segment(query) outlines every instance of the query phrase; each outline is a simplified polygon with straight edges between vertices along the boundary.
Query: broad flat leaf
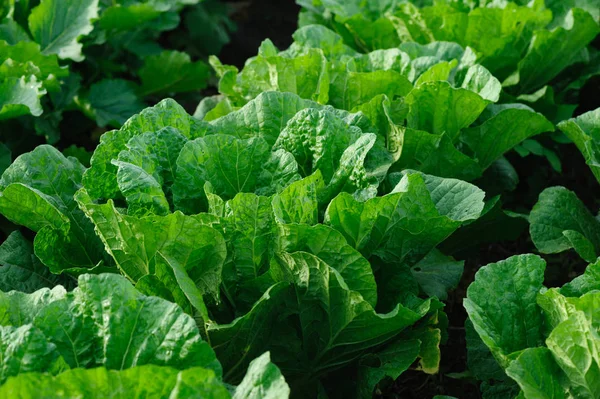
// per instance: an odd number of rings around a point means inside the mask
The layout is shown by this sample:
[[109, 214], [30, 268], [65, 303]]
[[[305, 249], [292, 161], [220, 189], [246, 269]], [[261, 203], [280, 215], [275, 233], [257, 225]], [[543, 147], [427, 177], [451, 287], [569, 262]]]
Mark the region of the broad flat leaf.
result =
[[[488, 68], [496, 76], [503, 80], [513, 71], [527, 49], [535, 31], [543, 28], [551, 21], [551, 13], [546, 10], [540, 10], [527, 6], [519, 6], [511, 2], [502, 7], [477, 7], [469, 13], [464, 39], [464, 44], [473, 48], [478, 54], [478, 61]], [[436, 39], [440, 39], [436, 33]]]
[[293, 93], [271, 92], [263, 92], [254, 99], [240, 109], [211, 122], [211, 124], [218, 133], [231, 135], [241, 138], [248, 138], [258, 136], [263, 137], [270, 145], [274, 144], [283, 128], [292, 117], [301, 110], [307, 108], [319, 108], [323, 107], [312, 101], [302, 99]]
[[[328, 102], [330, 81], [329, 70], [329, 63], [320, 49], [306, 49], [299, 54], [285, 53], [279, 53], [271, 41], [267, 39], [260, 46], [258, 55], [247, 61], [242, 71], [238, 74], [233, 87], [220, 91], [234, 99], [236, 104], [240, 106], [254, 98], [262, 92], [273, 90], [283, 92], [295, 93], [301, 97], [313, 100], [324, 104]], [[223, 90], [224, 79], [219, 86]]]
[[34, 242], [35, 253], [52, 272], [59, 273], [67, 269], [78, 268], [88, 269], [101, 264], [109, 265], [102, 243], [94, 232], [94, 227], [79, 209], [73, 197], [75, 193], [81, 186], [81, 179], [85, 168], [76, 160], [66, 158], [52, 146], [43, 145], [37, 147], [34, 151], [22, 155], [5, 171], [0, 180], [0, 212], [10, 220], [37, 232]]
[[490, 349], [501, 366], [505, 368], [510, 363], [509, 356], [515, 352], [531, 347], [539, 346], [542, 339], [542, 314], [536, 303], [536, 296], [542, 287], [545, 267], [545, 261], [536, 255], [518, 255], [499, 262], [490, 264], [480, 269], [477, 273], [474, 281], [467, 290], [467, 297], [464, 301], [464, 306], [475, 329], [483, 341]]
[[80, 37], [88, 34], [93, 30], [92, 20], [98, 17], [98, 0], [45, 0], [32, 10], [29, 19], [29, 29], [36, 42], [40, 44], [43, 54], [56, 54], [63, 59], [67, 58], [76, 61], [82, 61], [84, 57], [81, 51], [83, 46], [78, 42]]
[[144, 104], [137, 98], [134, 85], [129, 81], [118, 79], [105, 79], [90, 86], [89, 100], [90, 105], [95, 115], [98, 125], [102, 127], [109, 125], [115, 127], [119, 127], [133, 115], [139, 112], [144, 108]]
[[518, 383], [524, 394], [525, 398], [550, 398], [559, 399], [567, 397], [563, 385], [564, 376], [555, 361], [550, 350], [543, 348], [529, 348], [522, 352], [509, 366], [506, 370], [507, 374]]
[[7, 119], [30, 114], [34, 116], [40, 116], [43, 110], [39, 99], [47, 92], [42, 88], [42, 82], [37, 81], [35, 76], [31, 75], [27, 80], [24, 76], [19, 78], [13, 77], [0, 81], [0, 120]]
[[291, 253], [301, 251], [309, 253], [317, 257], [329, 265], [341, 275], [348, 288], [361, 294], [365, 301], [375, 307], [377, 300], [377, 288], [371, 266], [365, 258], [348, 244], [342, 234], [328, 226], [321, 225], [311, 226], [299, 224], [290, 224], [288, 225], [279, 225], [277, 243], [278, 252], [287, 252]]
[[141, 86], [139, 90], [141, 96], [156, 95], [162, 95], [183, 92], [200, 90], [206, 87], [210, 74], [208, 65], [201, 61], [192, 62], [188, 54], [176, 51], [163, 51], [161, 54], [148, 57], [144, 60], [144, 66], [138, 71], [141, 81]]
[[[268, 350], [270, 343], [281, 331], [285, 331], [285, 327], [278, 316], [286, 312], [286, 300], [289, 296], [289, 286], [284, 283], [279, 283], [268, 288], [247, 313], [227, 324], [212, 323], [206, 328], [211, 343], [225, 371], [224, 377], [226, 381], [236, 382], [241, 381], [251, 358], [256, 357]], [[288, 348], [294, 343], [286, 342]], [[277, 348], [278, 353], [283, 348]], [[296, 348], [292, 345], [292, 350]]]
[[264, 139], [260, 137], [241, 139], [229, 135], [217, 134], [211, 135], [188, 142], [183, 148], [177, 160], [177, 173], [173, 187], [174, 202], [177, 209], [183, 210], [187, 213], [197, 213], [203, 209], [203, 188], [206, 182], [210, 182], [216, 194], [225, 199], [231, 199], [239, 192], [254, 192], [266, 195], [272, 194], [280, 191], [289, 184], [299, 178], [297, 171], [297, 165], [292, 156], [284, 150], [272, 152], [270, 147]]
[[276, 362], [286, 374], [286, 369], [291, 379], [308, 375], [318, 376], [356, 358], [358, 354], [368, 348], [385, 342], [424, 316], [433, 304], [429, 300], [413, 310], [398, 304], [390, 313], [378, 314], [357, 292], [349, 290], [340, 274], [334, 269], [315, 256], [304, 252], [297, 252], [292, 254], [281, 253], [276, 260], [277, 273], [281, 279], [295, 286], [294, 294], [295, 298], [293, 312], [297, 314], [302, 340], [302, 364], [294, 359], [282, 359]]
[[582, 154], [597, 180], [600, 182], [600, 107], [598, 109], [588, 112], [577, 117], [560, 123], [556, 126], [562, 131], [572, 140]]
[[[248, 193], [241, 193], [226, 203], [225, 216], [221, 219], [225, 238], [228, 244], [229, 254], [223, 273], [223, 278], [229, 295], [235, 295], [238, 309], [242, 304], [243, 300], [238, 290], [243, 290], [268, 270], [270, 259], [276, 245], [275, 238], [276, 231], [275, 220], [271, 206], [270, 198]], [[250, 309], [253, 302], [248, 304]], [[262, 291], [258, 296], [262, 295]]]
[[584, 273], [563, 286], [560, 291], [562, 295], [570, 297], [577, 297], [594, 290], [600, 290], [600, 261], [596, 261], [595, 263], [588, 265]]
[[34, 254], [32, 244], [24, 238], [22, 234], [18, 231], [13, 231], [8, 237], [0, 246], [0, 290], [5, 292], [14, 290], [31, 293], [41, 288], [46, 287], [51, 288], [57, 285], [62, 284], [72, 285], [73, 281], [71, 281], [67, 278], [52, 274], [48, 268], [42, 264]]
[[464, 265], [464, 261], [457, 261], [450, 257], [446, 256], [439, 251], [434, 249], [415, 265], [411, 267], [411, 271], [414, 277], [423, 291], [428, 296], [435, 296], [441, 300], [446, 300], [448, 291], [457, 287], [463, 274]]
[[179, 212], [163, 216], [151, 216], [143, 218], [120, 214], [111, 201], [102, 205], [97, 205], [92, 202], [86, 192], [83, 190], [77, 193], [76, 198], [81, 208], [94, 224], [98, 235], [120, 270], [135, 283], [146, 275], [153, 275], [164, 284], [166, 289], [176, 296], [177, 303], [185, 307], [185, 297], [194, 308], [205, 312], [202, 294], [210, 294], [217, 297], [221, 278], [221, 270], [226, 254], [225, 242], [221, 234], [214, 229], [204, 224], [201, 217], [187, 216]]
[[[410, 340], [400, 340], [391, 344], [371, 357], [368, 357], [361, 361], [358, 373], [358, 393], [359, 397], [369, 397], [373, 395], [374, 388], [383, 378], [388, 377], [395, 381], [403, 372], [407, 370], [418, 357], [421, 343], [415, 338]], [[369, 359], [375, 364], [369, 364]]]
[[459, 151], [454, 145], [451, 138], [446, 134], [435, 135], [425, 131], [407, 128], [404, 133], [404, 139], [401, 156], [397, 163], [392, 166], [393, 170], [415, 169], [428, 174], [444, 177], [451, 177], [469, 181], [473, 180], [481, 175], [483, 172], [477, 161]]
[[272, 201], [272, 208], [276, 219], [278, 223], [285, 224], [295, 223], [313, 225], [318, 224], [320, 217], [319, 209], [323, 202], [323, 194], [325, 191], [325, 182], [319, 169], [315, 173], [301, 180], [292, 183], [281, 192], [273, 196]]
[[404, 176], [394, 191], [386, 196], [371, 199], [363, 203], [355, 200], [348, 195], [342, 194], [335, 198], [328, 207], [325, 219], [327, 223], [342, 233], [346, 238], [349, 244], [361, 252], [367, 258], [374, 254], [388, 262], [418, 261], [459, 227], [463, 221], [477, 218], [483, 208], [483, 192], [468, 183], [452, 179], [444, 179], [413, 173]]
[[546, 341], [547, 346], [553, 354], [555, 360], [568, 378], [574, 397], [583, 398], [597, 398], [600, 394], [600, 372], [599, 341], [596, 333], [598, 325], [592, 325], [591, 318], [587, 318], [584, 312], [576, 312], [567, 319], [554, 328]]
[[202, 340], [193, 318], [187, 315], [176, 305], [159, 298], [143, 296], [123, 277], [113, 274], [100, 275], [83, 275], [79, 277], [78, 288], [64, 297], [48, 303], [39, 310], [32, 324], [41, 331], [47, 340], [64, 359], [69, 366], [89, 368], [102, 366], [118, 370], [146, 364], [175, 367], [181, 369], [198, 366], [212, 369], [217, 375], [221, 375], [221, 368], [210, 346]]
[[587, 209], [574, 193], [563, 187], [551, 187], [541, 193], [538, 201], [532, 210], [529, 218], [531, 238], [538, 249], [543, 253], [558, 253], [573, 248], [583, 257], [590, 262], [595, 260], [596, 255], [600, 254], [600, 223]]
[[288, 398], [290, 394], [290, 389], [277, 366], [270, 362], [270, 354], [267, 352], [251, 362], [246, 375], [240, 384], [237, 386], [233, 395], [233, 399], [281, 399]]
[[212, 370], [199, 367], [194, 367], [181, 371], [174, 368], [151, 365], [146, 365], [124, 370], [109, 370], [102, 368], [69, 370], [56, 376], [38, 373], [26, 373], [10, 379], [0, 389], [0, 398], [4, 399], [15, 398], [27, 398], [42, 397], [48, 399], [82, 398], [91, 399], [104, 399], [109, 397], [134, 399], [153, 398], [186, 399], [194, 397], [212, 399], [230, 399], [231, 397], [226, 388]]
[[59, 369], [60, 360], [60, 354], [55, 344], [49, 342], [42, 332], [37, 328], [29, 324], [18, 327], [6, 326], [0, 326], [0, 355], [2, 359], [2, 363], [0, 366], [0, 383], [4, 383], [8, 378], [23, 373], [53, 371]]
[[529, 137], [545, 132], [550, 132], [554, 130], [554, 126], [543, 115], [523, 109], [509, 108], [501, 111], [480, 125], [476, 127], [463, 130], [460, 135], [460, 140], [468, 145], [473, 152], [475, 158], [479, 163], [482, 169], [486, 169], [506, 152]]
[[477, 119], [488, 103], [479, 95], [467, 89], [451, 87], [448, 82], [430, 82], [416, 88], [407, 95], [406, 102], [410, 109], [407, 121], [407, 127], [415, 129], [424, 130], [434, 134], [440, 134], [445, 133], [453, 140], [457, 137], [461, 129], [467, 127]]
[[0, 295], [0, 325], [5, 326], [21, 326], [32, 323], [38, 313], [50, 303], [64, 298], [67, 293], [63, 286], [58, 285], [51, 289], [47, 288], [42, 288], [30, 294], [18, 291], [2, 292]]
[[2, 42], [0, 38], [0, 77], [0, 79], [5, 79], [10, 77], [35, 76], [38, 81], [43, 82], [44, 88], [57, 91], [59, 82], [56, 80], [70, 74], [67, 68], [59, 66], [57, 55], [43, 55], [40, 50], [40, 46], [36, 42], [23, 41], [13, 44]]
[[0, 26], [0, 39], [5, 41], [11, 45], [15, 45], [20, 42], [27, 41], [31, 40], [29, 36], [26, 32], [18, 23], [11, 19], [6, 18], [1, 21]]
[[132, 117], [118, 130], [111, 131], [103, 134], [91, 160], [91, 166], [84, 175], [84, 185], [92, 198], [114, 198], [119, 191], [117, 180], [117, 166], [113, 165], [112, 160], [117, 159], [120, 152], [127, 149], [127, 144], [132, 137], [148, 132], [156, 132], [166, 127], [171, 127], [176, 129], [184, 136], [189, 139], [204, 136], [209, 129], [208, 125], [190, 116], [181, 106], [171, 99], [165, 99], [153, 107], [146, 108], [139, 114]]
[[587, 46], [596, 36], [600, 31], [600, 26], [588, 12], [578, 8], [574, 8], [566, 15], [563, 25], [551, 30], [542, 30], [536, 31], [526, 54], [518, 63], [518, 86], [521, 92], [529, 93], [543, 86], [556, 76], [565, 68], [577, 60], [579, 52]]
[[176, 162], [182, 148], [188, 140], [177, 129], [168, 127], [154, 132], [148, 132], [131, 138], [127, 145], [127, 149], [120, 152], [117, 161], [112, 162], [118, 166], [117, 181], [120, 191], [128, 202], [128, 215], [143, 215], [147, 213], [165, 215], [169, 212], [172, 201], [171, 187], [175, 179], [176, 167]]
[[330, 94], [330, 102], [334, 107], [347, 110], [351, 110], [369, 101], [376, 95], [385, 94], [388, 98], [393, 99], [406, 96], [412, 90], [412, 85], [408, 79], [399, 72], [391, 70], [379, 70], [372, 72], [347, 72], [337, 76], [335, 80], [332, 82]]

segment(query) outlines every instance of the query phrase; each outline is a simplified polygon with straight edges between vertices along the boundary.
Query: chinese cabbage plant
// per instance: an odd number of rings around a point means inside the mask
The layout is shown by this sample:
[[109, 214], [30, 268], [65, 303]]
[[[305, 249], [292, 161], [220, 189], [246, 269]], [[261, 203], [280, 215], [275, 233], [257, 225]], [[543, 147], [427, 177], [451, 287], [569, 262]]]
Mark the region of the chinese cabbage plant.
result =
[[[168, 99], [130, 119], [121, 129], [104, 134], [88, 169], [47, 145], [19, 157], [3, 174], [0, 211], [9, 219], [36, 232], [33, 246], [22, 251], [25, 259], [34, 253], [53, 272], [68, 276], [104, 272], [123, 273], [142, 293], [173, 301], [197, 321], [203, 338], [213, 347], [223, 369], [224, 381], [236, 384], [242, 381], [251, 360], [268, 351], [297, 396], [335, 388], [334, 371], [346, 368], [356, 375], [356, 384], [349, 386], [350, 394], [368, 396], [380, 379], [395, 378], [411, 366], [429, 373], [437, 372], [447, 319], [439, 301], [460, 281], [463, 265], [435, 248], [464, 224], [477, 220], [484, 210], [484, 192], [461, 180], [437, 177], [412, 170], [388, 173], [394, 161], [380, 129], [363, 112], [351, 113], [303, 99], [292, 93], [264, 92], [238, 110], [207, 123], [191, 117], [176, 103]], [[6, 285], [15, 280], [14, 289], [33, 290], [32, 266], [7, 273]], [[28, 264], [22, 259], [14, 259], [15, 264]]]

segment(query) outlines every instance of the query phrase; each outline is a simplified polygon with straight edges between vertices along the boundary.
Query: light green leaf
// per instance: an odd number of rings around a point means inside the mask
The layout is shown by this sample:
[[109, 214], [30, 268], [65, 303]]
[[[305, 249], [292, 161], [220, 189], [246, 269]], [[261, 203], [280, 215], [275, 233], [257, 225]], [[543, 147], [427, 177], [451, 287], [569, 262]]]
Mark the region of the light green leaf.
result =
[[523, 109], [509, 108], [501, 111], [480, 125], [476, 127], [463, 130], [460, 135], [460, 140], [468, 145], [473, 152], [482, 169], [486, 169], [506, 152], [524, 140], [535, 135], [545, 132], [550, 132], [554, 130], [554, 126], [543, 115]]
[[526, 54], [518, 63], [518, 88], [523, 93], [529, 93], [543, 86], [556, 76], [565, 68], [577, 60], [579, 52], [587, 46], [596, 36], [600, 31], [600, 26], [588, 12], [578, 8], [574, 8], [566, 15], [563, 25], [551, 30], [542, 30], [536, 31]]
[[41, 371], [50, 371], [57, 368], [61, 360], [60, 355], [55, 344], [49, 342], [42, 332], [37, 328], [29, 324], [18, 327], [6, 326], [0, 326], [0, 354], [2, 361], [0, 368], [0, 383], [4, 383], [9, 377], [15, 376], [21, 373], [27, 373]]
[[225, 243], [221, 234], [213, 228], [206, 226], [201, 217], [187, 216], [179, 212], [164, 216], [151, 216], [142, 218], [120, 214], [111, 201], [103, 205], [93, 204], [86, 192], [82, 190], [76, 194], [76, 200], [81, 208], [94, 224], [97, 233], [120, 270], [134, 282], [147, 275], [155, 275], [175, 297], [179, 304], [187, 309], [186, 301], [199, 311], [205, 312], [202, 294], [218, 295], [222, 268], [226, 253]]
[[246, 375], [240, 384], [237, 386], [233, 395], [233, 399], [284, 399], [289, 397], [290, 393], [290, 389], [277, 366], [271, 362], [269, 353], [267, 352], [251, 362]]
[[297, 223], [302, 224], [314, 225], [318, 223], [320, 218], [319, 209], [323, 202], [323, 194], [325, 191], [325, 184], [320, 170], [317, 170], [314, 174], [291, 184], [280, 193], [273, 196], [272, 203], [273, 212], [278, 223], [285, 224]]
[[542, 315], [536, 303], [536, 296], [542, 287], [544, 275], [545, 263], [541, 258], [535, 255], [518, 255], [496, 263], [492, 263], [480, 269], [477, 273], [474, 281], [467, 290], [467, 297], [464, 301], [464, 305], [475, 329], [483, 341], [490, 349], [496, 359], [503, 368], [507, 367], [510, 362], [510, 354], [527, 348], [538, 346], [542, 339]]
[[557, 126], [568, 138], [572, 140], [582, 154], [597, 180], [600, 182], [600, 107], [598, 109], [588, 112], [577, 117], [560, 123]]
[[564, 378], [560, 369], [554, 360], [551, 352], [546, 348], [529, 348], [522, 352], [509, 366], [506, 370], [507, 374], [517, 382], [522, 390], [526, 398], [547, 398], [558, 399], [565, 398], [565, 390], [561, 383]]
[[206, 182], [210, 182], [216, 194], [227, 200], [232, 198], [239, 192], [255, 192], [266, 195], [276, 193], [298, 178], [296, 163], [287, 151], [279, 151], [271, 152], [271, 148], [263, 138], [257, 137], [246, 139], [239, 139], [233, 136], [221, 134], [217, 134], [196, 139], [185, 144], [177, 160], [177, 173], [173, 187], [173, 195], [176, 208], [183, 210], [187, 213], [197, 213], [206, 208], [203, 189]]
[[40, 116], [43, 112], [42, 106], [39, 99], [47, 92], [42, 87], [42, 82], [37, 81], [36, 77], [32, 75], [28, 78], [22, 77], [13, 77], [0, 81], [0, 120], [7, 119], [30, 114], [34, 116]]
[[300, 251], [310, 253], [329, 265], [339, 273], [350, 290], [360, 293], [365, 300], [375, 308], [377, 301], [377, 287], [371, 266], [367, 260], [347, 243], [342, 234], [328, 226], [321, 225], [311, 226], [299, 224], [278, 225], [277, 252], [287, 252], [292, 253]]
[[62, 59], [71, 59], [75, 61], [82, 61], [84, 57], [81, 51], [83, 46], [78, 42], [80, 37], [88, 34], [93, 30], [92, 20], [98, 17], [98, 0], [44, 0], [32, 10], [29, 19], [29, 29], [36, 42], [40, 44], [43, 54], [56, 54]]
[[453, 140], [457, 137], [461, 129], [467, 127], [474, 122], [484, 109], [488, 102], [477, 94], [467, 89], [451, 87], [449, 83], [440, 81], [427, 83], [411, 91], [407, 97], [406, 102], [410, 108], [406, 124], [410, 128], [427, 131], [433, 134], [440, 134], [445, 133]]
[[0, 398], [5, 399], [17, 397], [26, 398], [43, 397], [47, 399], [82, 398], [91, 399], [103, 399], [111, 397], [126, 397], [131, 399], [154, 398], [185, 399], [193, 397], [212, 399], [227, 399], [232, 398], [226, 388], [212, 370], [199, 367], [194, 367], [181, 371], [174, 368], [151, 365], [146, 365], [124, 370], [109, 370], [105, 368], [85, 369], [75, 369], [67, 371], [56, 376], [38, 373], [32, 373], [22, 374], [17, 377], [9, 379], [6, 384], [0, 387]]
[[595, 260], [595, 255], [600, 254], [600, 223], [587, 209], [574, 193], [563, 187], [551, 187], [541, 193], [538, 201], [532, 210], [529, 218], [531, 238], [538, 249], [543, 253], [558, 253], [573, 247], [589, 261]]
[[89, 269], [100, 264], [109, 264], [101, 242], [95, 234], [93, 226], [78, 208], [73, 196], [80, 187], [84, 168], [75, 158], [67, 159], [53, 147], [44, 144], [33, 151], [22, 155], [5, 171], [0, 180], [0, 212], [10, 220], [37, 232], [34, 242], [35, 253], [46, 266], [56, 273], [73, 268]]
[[132, 137], [148, 132], [156, 132], [166, 127], [171, 127], [178, 130], [184, 136], [189, 139], [204, 136], [209, 129], [209, 125], [190, 116], [181, 106], [171, 99], [165, 99], [153, 107], [146, 108], [140, 113], [130, 118], [120, 129], [103, 134], [91, 160], [91, 166], [84, 175], [84, 185], [92, 198], [115, 198], [119, 192], [117, 180], [117, 167], [112, 164], [112, 160], [117, 159], [120, 152], [127, 149], [127, 144]]

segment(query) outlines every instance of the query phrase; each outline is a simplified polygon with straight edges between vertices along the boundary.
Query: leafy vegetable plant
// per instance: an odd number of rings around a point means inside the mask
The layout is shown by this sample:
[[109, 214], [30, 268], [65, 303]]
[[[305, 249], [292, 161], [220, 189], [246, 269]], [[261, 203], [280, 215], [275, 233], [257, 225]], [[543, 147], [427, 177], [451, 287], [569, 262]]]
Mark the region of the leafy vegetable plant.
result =
[[[209, 74], [208, 66], [202, 61], [193, 61], [187, 53], [171, 49], [164, 49], [156, 42], [160, 34], [178, 27], [183, 7], [197, 4], [197, 0], [150, 1], [58, 0], [42, 0], [41, 2], [9, 1], [0, 11], [0, 125], [2, 141], [17, 154], [27, 149], [28, 136], [34, 131], [53, 144], [60, 139], [60, 121], [81, 124], [68, 111], [80, 111], [94, 121], [85, 133], [89, 134], [94, 125], [118, 127], [130, 117], [145, 108], [145, 101], [171, 94], [194, 91], [206, 87]], [[204, 18], [207, 7], [198, 5], [188, 14], [195, 18]], [[196, 27], [193, 33], [198, 39], [202, 34]]]

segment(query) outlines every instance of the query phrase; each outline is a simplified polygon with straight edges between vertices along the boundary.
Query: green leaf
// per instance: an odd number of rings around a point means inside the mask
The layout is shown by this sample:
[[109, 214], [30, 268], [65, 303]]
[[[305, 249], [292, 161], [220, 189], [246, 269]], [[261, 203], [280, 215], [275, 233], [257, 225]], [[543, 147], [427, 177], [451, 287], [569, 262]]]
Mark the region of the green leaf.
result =
[[588, 112], [577, 117], [560, 123], [557, 126], [577, 147], [584, 157], [586, 162], [592, 171], [597, 180], [600, 182], [600, 107], [598, 109]]
[[510, 354], [527, 348], [538, 346], [542, 339], [542, 315], [536, 303], [536, 296], [542, 287], [544, 275], [545, 263], [541, 258], [535, 255], [518, 255], [496, 263], [492, 263], [480, 269], [477, 273], [474, 281], [467, 290], [467, 297], [464, 301], [464, 305], [475, 329], [483, 341], [490, 349], [496, 359], [503, 368], [507, 367], [510, 362]]
[[42, 288], [30, 294], [17, 291], [3, 292], [0, 295], [0, 325], [5, 326], [21, 326], [31, 324], [37, 315], [50, 303], [65, 298], [67, 292], [63, 286], [58, 285], [51, 289], [47, 288]]
[[564, 378], [560, 369], [554, 360], [551, 352], [546, 348], [529, 348], [524, 351], [511, 363], [507, 369], [507, 374], [517, 382], [522, 390], [526, 398], [554, 398], [558, 399], [566, 397], [564, 387], [562, 386]]
[[78, 41], [80, 37], [88, 34], [93, 30], [92, 20], [98, 17], [98, 0], [77, 0], [73, 1], [61, 0], [44, 0], [32, 10], [29, 19], [29, 29], [36, 42], [40, 44], [43, 55], [56, 54], [62, 59], [71, 59], [75, 61], [81, 61], [85, 58], [82, 53], [82, 46]]
[[598, 356], [598, 341], [596, 331], [597, 326], [593, 326], [583, 312], [576, 312], [553, 329], [546, 342], [556, 361], [570, 381], [572, 391], [575, 397], [588, 398], [593, 398], [600, 395], [600, 360]]
[[556, 76], [565, 68], [577, 60], [579, 52], [587, 46], [596, 36], [600, 31], [600, 27], [590, 14], [579, 8], [573, 8], [566, 16], [563, 24], [552, 30], [542, 30], [536, 31], [526, 55], [518, 63], [518, 86], [521, 92], [529, 93], [543, 86]]
[[430, 82], [414, 89], [406, 98], [406, 102], [410, 108], [407, 120], [407, 127], [415, 129], [424, 130], [434, 134], [440, 134], [445, 133], [453, 140], [457, 137], [461, 129], [467, 127], [476, 120], [487, 105], [487, 101], [472, 91], [461, 88], [452, 88], [448, 82]]
[[43, 112], [42, 106], [39, 99], [47, 92], [42, 87], [42, 82], [37, 81], [33, 75], [26, 79], [24, 76], [19, 78], [15, 77], [10, 78], [0, 81], [0, 120], [8, 119], [24, 115], [40, 116]]
[[144, 61], [144, 64], [138, 73], [141, 80], [141, 86], [139, 90], [141, 96], [170, 94], [183, 92], [200, 90], [206, 87], [210, 74], [208, 65], [202, 61], [192, 62], [189, 55], [185, 53], [177, 51], [163, 51], [161, 54], [147, 57]]
[[404, 133], [404, 139], [401, 156], [397, 163], [392, 166], [393, 170], [413, 169], [436, 176], [447, 177], [451, 177], [470, 181], [480, 176], [483, 172], [477, 161], [464, 154], [457, 149], [452, 142], [451, 138], [446, 134], [437, 135], [424, 131], [407, 128]]
[[558, 253], [573, 248], [588, 261], [593, 261], [600, 252], [600, 224], [581, 202], [574, 193], [563, 187], [551, 187], [541, 193], [538, 201], [532, 210], [529, 218], [530, 222], [530, 232], [532, 240], [541, 253]]
[[119, 167], [117, 174], [117, 183], [128, 204], [128, 215], [135, 215], [153, 214], [164, 215], [169, 213], [172, 196], [171, 189], [175, 178], [177, 157], [188, 140], [176, 129], [167, 127], [155, 132], [148, 132], [131, 138], [127, 144], [127, 149], [120, 152], [117, 160], [112, 162]]
[[376, 95], [383, 94], [392, 99], [399, 97], [404, 97], [412, 90], [412, 85], [408, 79], [399, 72], [391, 70], [378, 70], [371, 72], [348, 72], [338, 75], [331, 85], [330, 102], [334, 107], [349, 110], [353, 109], [369, 101]]
[[279, 193], [274, 195], [272, 201], [272, 206], [275, 217], [278, 223], [285, 224], [297, 223], [302, 224], [314, 225], [318, 223], [320, 218], [320, 214], [319, 209], [323, 202], [323, 194], [325, 191], [325, 185], [320, 169], [313, 174], [291, 184]]
[[307, 374], [318, 376], [356, 358], [358, 354], [371, 347], [385, 342], [415, 322], [427, 313], [431, 305], [429, 300], [414, 310], [398, 305], [388, 314], [377, 314], [358, 292], [349, 290], [340, 274], [314, 255], [302, 252], [291, 254], [282, 253], [276, 259], [277, 272], [283, 280], [295, 286], [293, 312], [297, 314], [302, 338], [302, 349], [307, 359], [300, 364], [294, 359], [277, 361], [284, 372], [290, 369], [290, 374], [302, 376]]
[[550, 132], [554, 130], [554, 126], [543, 115], [526, 110], [514, 108], [509, 108], [501, 111], [480, 125], [476, 127], [463, 130], [460, 135], [460, 140], [468, 145], [473, 152], [482, 169], [486, 169], [506, 152], [524, 140], [535, 135], [545, 132]]
[[5, 292], [15, 290], [31, 293], [41, 288], [46, 287], [51, 288], [60, 284], [67, 285], [72, 285], [72, 281], [68, 279], [51, 273], [49, 269], [40, 262], [38, 258], [34, 255], [32, 244], [24, 238], [22, 234], [18, 231], [13, 231], [0, 247], [0, 290]]
[[112, 274], [100, 275], [83, 275], [79, 277], [78, 288], [62, 298], [47, 303], [39, 309], [33, 320], [33, 324], [64, 359], [70, 367], [81, 367], [88, 368], [101, 366], [119, 370], [145, 364], [175, 367], [181, 369], [198, 366], [211, 369], [219, 376], [221, 372], [221, 367], [209, 345], [202, 340], [193, 318], [187, 315], [176, 305], [159, 298], [143, 296], [123, 277]]
[[395, 381], [403, 372], [407, 370], [418, 357], [421, 343], [415, 338], [410, 340], [400, 340], [390, 345], [376, 354], [368, 357], [361, 361], [358, 372], [358, 393], [359, 397], [369, 397], [373, 395], [374, 387], [384, 378], [388, 377]]
[[75, 158], [67, 159], [55, 148], [47, 145], [37, 146], [34, 151], [22, 155], [5, 171], [0, 180], [0, 212], [10, 220], [37, 232], [34, 242], [35, 253], [52, 272], [59, 273], [65, 270], [81, 268], [88, 269], [101, 264], [110, 265], [101, 242], [94, 232], [93, 226], [78, 208], [73, 196], [80, 187], [84, 168]]
[[296, 163], [291, 155], [283, 150], [271, 152], [271, 148], [263, 138], [259, 137], [244, 139], [239, 139], [233, 136], [221, 134], [211, 135], [188, 142], [183, 148], [177, 160], [177, 173], [173, 187], [174, 202], [177, 209], [183, 210], [187, 213], [196, 213], [205, 208], [202, 189], [206, 182], [210, 182], [216, 194], [225, 199], [231, 199], [239, 192], [255, 192], [259, 194], [269, 195], [280, 191], [289, 184], [299, 178]]
[[460, 261], [455, 261], [453, 258], [446, 256], [439, 251], [434, 249], [411, 268], [411, 272], [421, 288], [427, 296], [434, 296], [441, 300], [446, 300], [448, 291], [457, 287], [461, 279], [464, 267], [464, 262]]
[[0, 367], [0, 383], [4, 383], [9, 377], [15, 376], [21, 373], [27, 373], [41, 371], [48, 371], [58, 367], [60, 360], [60, 354], [55, 344], [49, 342], [43, 333], [37, 328], [29, 324], [18, 327], [6, 326], [0, 326], [0, 355], [2, 358], [2, 363]]
[[233, 399], [281, 399], [288, 398], [290, 394], [290, 389], [277, 366], [270, 362], [270, 354], [267, 352], [251, 362], [246, 375], [240, 384], [237, 386], [233, 395]]
[[97, 121], [98, 125], [102, 127], [109, 125], [115, 127], [119, 127], [133, 115], [139, 112], [144, 108], [144, 104], [139, 100], [135, 92], [135, 87], [131, 82], [120, 79], [105, 79], [92, 85], [90, 91], [88, 99]]
[[117, 159], [120, 152], [127, 149], [127, 144], [132, 137], [148, 132], [156, 132], [166, 127], [171, 127], [178, 130], [184, 136], [189, 139], [204, 136], [209, 129], [208, 125], [199, 121], [187, 114], [181, 106], [171, 99], [165, 99], [153, 107], [146, 108], [140, 113], [130, 118], [120, 129], [103, 134], [91, 160], [91, 166], [84, 175], [84, 185], [92, 198], [115, 198], [119, 192], [117, 180], [117, 166], [112, 164], [112, 160]]
[[38, 373], [26, 373], [10, 379], [0, 389], [0, 397], [5, 398], [13, 397], [30, 398], [41, 396], [48, 399], [74, 398], [78, 397], [90, 399], [104, 399], [117, 394], [131, 399], [152, 398], [186, 399], [193, 397], [198, 397], [214, 399], [227, 399], [231, 397], [226, 388], [212, 370], [199, 367], [195, 367], [180, 371], [174, 368], [151, 365], [146, 365], [124, 370], [109, 370], [105, 368], [85, 369], [75, 369], [67, 371], [56, 376]]
[[468, 183], [452, 179], [444, 179], [413, 173], [404, 176], [394, 191], [386, 196], [374, 198], [362, 203], [355, 200], [348, 195], [342, 194], [335, 198], [328, 207], [325, 219], [327, 223], [342, 233], [350, 244], [368, 258], [372, 255], [376, 255], [388, 262], [417, 262], [459, 227], [463, 221], [477, 218], [483, 208], [483, 192]]
[[360, 293], [365, 300], [375, 308], [377, 301], [377, 288], [371, 265], [361, 254], [350, 246], [339, 232], [328, 226], [320, 225], [312, 226], [297, 224], [279, 225], [277, 243], [278, 252], [287, 252], [292, 253], [300, 251], [310, 253], [329, 265], [339, 273], [350, 290]]
[[600, 290], [600, 261], [597, 260], [595, 263], [588, 265], [584, 273], [563, 286], [560, 291], [562, 295], [573, 297], [577, 297], [594, 290]]
[[179, 305], [186, 306], [185, 297], [193, 307], [202, 312], [206, 311], [202, 297], [203, 293], [218, 296], [222, 268], [226, 253], [225, 241], [219, 232], [204, 224], [201, 217], [187, 216], [179, 212], [163, 216], [151, 216], [143, 218], [120, 214], [111, 201], [103, 205], [95, 205], [83, 189], [75, 197], [81, 208], [94, 224], [97, 233], [120, 270], [134, 282], [147, 275], [155, 275], [176, 298]]

